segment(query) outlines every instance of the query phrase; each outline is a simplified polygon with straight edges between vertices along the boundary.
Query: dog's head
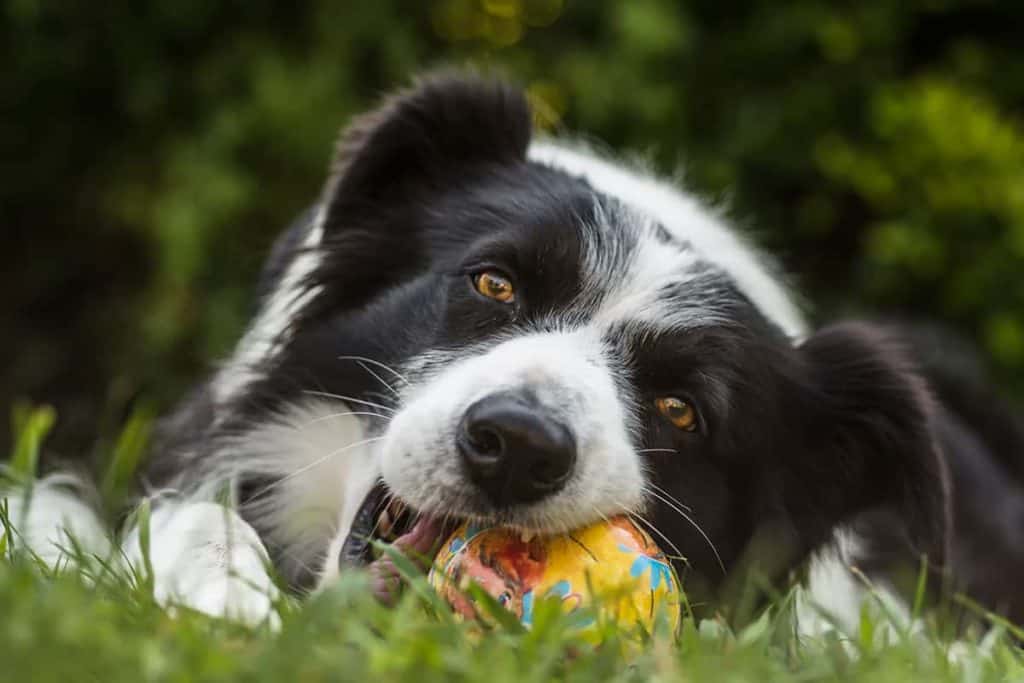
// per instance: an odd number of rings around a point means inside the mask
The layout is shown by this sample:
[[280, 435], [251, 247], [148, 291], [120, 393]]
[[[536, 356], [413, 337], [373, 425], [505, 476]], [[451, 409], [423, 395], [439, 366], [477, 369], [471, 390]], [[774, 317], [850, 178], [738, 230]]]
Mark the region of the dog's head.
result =
[[[266, 350], [259, 380], [248, 384], [243, 425], [257, 414], [314, 394], [321, 400], [337, 399], [333, 412], [357, 413], [368, 443], [362, 496], [377, 476], [389, 492], [423, 516], [467, 518], [541, 532], [560, 532], [623, 512], [640, 519], [669, 554], [684, 556], [692, 570], [714, 580], [738, 561], [746, 544], [766, 525], [776, 525], [804, 552], [824, 540], [833, 526], [872, 506], [899, 505], [916, 531], [934, 541], [942, 532], [940, 468], [931, 438], [927, 398], [900, 354], [870, 327], [851, 325], [828, 328], [797, 342], [784, 291], [714, 217], [688, 203], [678, 216], [664, 200], [665, 187], [651, 185], [649, 200], [637, 175], [620, 188], [606, 166], [579, 176], [548, 147], [531, 147], [530, 113], [521, 92], [495, 81], [445, 76], [425, 80], [349, 128], [316, 217], [293, 241], [289, 267], [270, 272], [271, 290], [291, 290], [290, 299], [269, 294], [263, 322], [285, 315], [287, 323], [273, 339], [251, 332], [248, 346]], [[357, 506], [347, 505], [341, 537], [367, 533]]]

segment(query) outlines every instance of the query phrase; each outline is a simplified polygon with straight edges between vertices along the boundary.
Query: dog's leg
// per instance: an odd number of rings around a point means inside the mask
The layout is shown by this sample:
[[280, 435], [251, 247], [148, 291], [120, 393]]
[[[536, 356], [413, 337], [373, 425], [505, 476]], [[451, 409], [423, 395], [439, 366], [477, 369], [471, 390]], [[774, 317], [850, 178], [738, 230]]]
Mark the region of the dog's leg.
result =
[[854, 639], [859, 630], [862, 611], [868, 609], [876, 623], [875, 637], [888, 642], [895, 642], [913, 626], [910, 611], [905, 601], [885, 584], [868, 585], [863, 577], [856, 573], [857, 557], [862, 543], [856, 534], [847, 529], [838, 529], [832, 543], [811, 560], [806, 584], [797, 595], [796, 612], [799, 636], [806, 641], [819, 639], [830, 632], [844, 639]]
[[125, 555], [137, 570], [151, 571], [156, 601], [166, 607], [183, 606], [214, 616], [234, 619], [250, 624], [268, 623], [275, 628], [280, 622], [274, 606], [279, 597], [279, 592], [270, 575], [268, 554], [255, 530], [230, 508], [207, 502], [163, 502], [155, 504], [149, 519], [148, 567], [143, 556], [142, 534], [138, 524], [127, 533], [123, 547]]
[[54, 474], [35, 481], [31, 487], [13, 486], [0, 491], [0, 501], [6, 501], [7, 516], [13, 530], [8, 545], [16, 552], [24, 550], [41, 560], [50, 568], [59, 568], [66, 563], [86, 560], [93, 556], [106, 559], [111, 557], [113, 548], [103, 524], [96, 512], [86, 501], [86, 484], [71, 475]]

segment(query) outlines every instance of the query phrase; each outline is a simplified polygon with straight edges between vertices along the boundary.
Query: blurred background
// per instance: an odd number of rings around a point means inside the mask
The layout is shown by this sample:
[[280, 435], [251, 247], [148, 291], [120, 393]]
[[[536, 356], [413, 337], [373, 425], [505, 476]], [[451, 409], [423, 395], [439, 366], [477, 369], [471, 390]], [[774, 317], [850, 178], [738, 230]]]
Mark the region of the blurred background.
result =
[[[60, 419], [51, 447], [65, 456], [91, 451], [111, 436], [131, 410], [162, 411], [230, 348], [248, 317], [253, 276], [276, 233], [318, 195], [339, 127], [349, 118], [426, 66], [470, 63], [501, 68], [527, 84], [540, 128], [584, 134], [618, 150], [641, 156], [729, 212], [736, 222], [782, 259], [822, 320], [857, 313], [903, 313], [946, 320], [983, 347], [999, 382], [1018, 398], [1024, 394], [1024, 4], [1018, 0], [732, 0], [510, 0], [238, 1], [62, 2], [0, 0], [0, 217], [0, 415], [19, 400], [54, 404]], [[11, 429], [0, 426], [0, 446], [7, 446]]]

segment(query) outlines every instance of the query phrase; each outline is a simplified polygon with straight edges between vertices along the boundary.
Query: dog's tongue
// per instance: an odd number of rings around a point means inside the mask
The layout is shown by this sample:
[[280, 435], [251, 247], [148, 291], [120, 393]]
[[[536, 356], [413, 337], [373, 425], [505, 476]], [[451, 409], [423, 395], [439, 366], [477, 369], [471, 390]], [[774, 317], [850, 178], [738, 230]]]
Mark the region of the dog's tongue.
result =
[[[442, 531], [442, 524], [432, 516], [422, 515], [410, 530], [395, 540], [392, 545], [424, 569], [428, 568]], [[384, 555], [370, 564], [369, 569], [371, 580], [371, 588], [374, 594], [383, 604], [391, 606], [396, 602], [401, 586], [400, 575], [390, 556]]]
[[404, 551], [410, 551], [421, 557], [429, 554], [434, 549], [441, 532], [441, 523], [434, 517], [427, 515], [421, 515], [410, 530], [395, 540], [392, 544]]

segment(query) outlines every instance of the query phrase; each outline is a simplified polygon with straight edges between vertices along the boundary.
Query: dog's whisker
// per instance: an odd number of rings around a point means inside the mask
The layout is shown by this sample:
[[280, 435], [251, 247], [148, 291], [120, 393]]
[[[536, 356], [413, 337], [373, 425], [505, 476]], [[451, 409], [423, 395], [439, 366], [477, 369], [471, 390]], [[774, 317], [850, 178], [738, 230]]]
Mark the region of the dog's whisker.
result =
[[[364, 395], [368, 398], [379, 398], [382, 402], [387, 403], [393, 401], [395, 397], [386, 393], [382, 391], [367, 391]], [[397, 412], [397, 409], [393, 409], [393, 412]]]
[[310, 390], [304, 390], [305, 394], [338, 400], [349, 403], [354, 403], [371, 407], [384, 411], [390, 414], [394, 414], [396, 412], [394, 408], [389, 407], [382, 404], [353, 397], [324, 391]]
[[655, 535], [664, 543], [668, 546], [671, 551], [676, 555], [671, 559], [678, 559], [685, 562], [689, 560], [671, 539], [659, 529], [655, 524], [638, 513], [632, 512], [625, 513], [636, 523]]
[[691, 513], [693, 512], [691, 506], [682, 503], [679, 499], [662, 487], [659, 486], [652, 481], [647, 481], [645, 487], [657, 492], [668, 498], [673, 503]]
[[298, 429], [305, 429], [316, 423], [339, 418], [351, 416], [362, 416], [375, 417], [383, 419], [389, 419], [389, 416], [374, 412], [364, 411], [353, 411], [349, 412], [343, 412], [328, 414], [312, 419]]
[[393, 375], [407, 385], [410, 384], [409, 380], [403, 375], [396, 370], [386, 364], [368, 357], [351, 355], [343, 355], [338, 357], [338, 360], [346, 360], [359, 361], [372, 364], [385, 370]]
[[318, 573], [319, 568], [312, 565], [304, 558], [294, 551], [290, 550], [282, 544], [273, 546], [274, 552], [288, 558], [301, 572], [305, 573], [314, 574]]
[[666, 448], [647, 448], [643, 449], [640, 449], [635, 452], [640, 453], [656, 453], [660, 452], [677, 454], [680, 452], [676, 449]]
[[603, 522], [608, 523], [609, 521], [608, 516], [597, 507], [592, 505], [594, 512], [600, 517]]
[[654, 487], [649, 481], [644, 487], [644, 492], [650, 495], [663, 503], [672, 510], [682, 515], [687, 512], [692, 513], [692, 509], [688, 506], [683, 505], [673, 498], [663, 493], [661, 489]]
[[356, 361], [359, 366], [385, 386], [395, 397], [400, 397], [399, 392], [390, 384], [381, 377], [362, 361]]
[[702, 537], [712, 551], [723, 574], [727, 574], [726, 568], [717, 548], [709, 536], [697, 522], [688, 514], [652, 489], [648, 489], [648, 493], [659, 499], [686, 520]]
[[[678, 557], [684, 560], [687, 559], [675, 543], [665, 534], [651, 521], [642, 516], [643, 515], [616, 501], [616, 505], [620, 507], [625, 515], [635, 522], [646, 528], [652, 533], [659, 537]], [[608, 521], [608, 517], [595, 506], [594, 510], [603, 520]]]
[[307, 472], [352, 449], [375, 442], [384, 440], [385, 437], [373, 437], [348, 444], [344, 447], [337, 449], [298, 469], [290, 473], [259, 490], [250, 496], [250, 500], [255, 500], [290, 480]]

